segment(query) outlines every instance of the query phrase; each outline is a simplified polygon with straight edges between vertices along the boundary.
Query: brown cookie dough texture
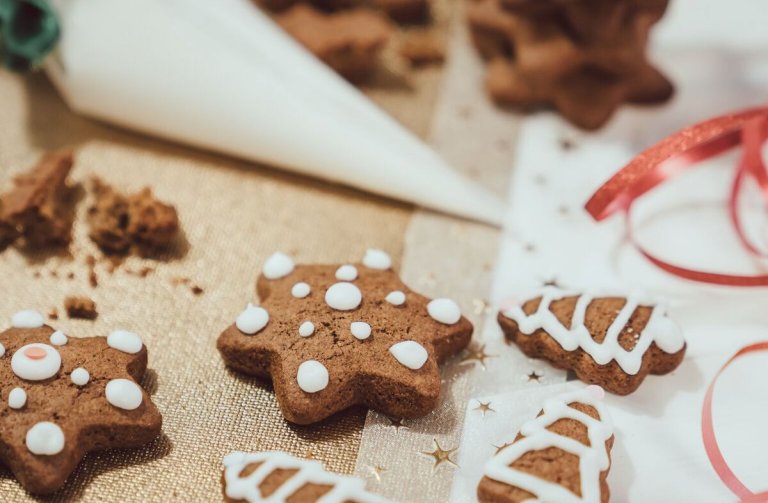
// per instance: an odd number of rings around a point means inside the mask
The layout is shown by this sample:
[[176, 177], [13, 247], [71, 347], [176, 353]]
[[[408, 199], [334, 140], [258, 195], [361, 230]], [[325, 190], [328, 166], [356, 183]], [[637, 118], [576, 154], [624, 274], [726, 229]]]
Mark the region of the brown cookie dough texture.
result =
[[61, 488], [86, 453], [96, 450], [142, 446], [159, 436], [161, 429], [161, 416], [147, 393], [137, 384], [143, 378], [147, 365], [147, 349], [135, 334], [117, 331], [108, 337], [71, 338], [43, 324], [42, 314], [27, 310], [14, 316], [13, 327], [0, 334], [0, 463], [8, 467], [21, 484], [32, 494], [49, 494]]
[[73, 155], [71, 151], [59, 151], [45, 154], [32, 169], [17, 176], [13, 181], [13, 188], [0, 196], [0, 251], [21, 237], [26, 245], [33, 247], [39, 247], [51, 245], [65, 245], [70, 242], [72, 224], [74, 217], [74, 192], [66, 182], [73, 163]]
[[146, 188], [134, 194], [121, 194], [112, 187], [95, 177], [91, 182], [94, 201], [88, 212], [89, 234], [91, 238], [104, 252], [112, 254], [124, 254], [135, 248], [142, 253], [157, 251], [169, 247], [176, 240], [180, 228], [177, 213], [174, 207], [156, 199], [150, 189]]
[[392, 29], [385, 17], [380, 14], [365, 8], [358, 8], [331, 13], [323, 12], [307, 4], [298, 4], [276, 16], [277, 23], [287, 32], [317, 57], [350, 81], [357, 82], [365, 79], [373, 72], [380, 53], [389, 39]]
[[552, 503], [575, 500], [609, 502], [610, 492], [606, 481], [610, 466], [610, 452], [614, 440], [612, 423], [602, 403], [603, 390], [596, 386], [590, 386], [583, 389], [563, 394], [548, 401], [535, 419], [524, 424], [514, 441], [504, 445], [486, 465], [484, 475], [478, 486], [477, 492], [479, 503], [520, 503], [528, 501], [546, 501]]
[[233, 452], [224, 457], [224, 471], [222, 475], [222, 485], [225, 503], [257, 503], [265, 501], [283, 501], [287, 503], [314, 503], [320, 500], [329, 503], [391, 503], [387, 499], [366, 491], [364, 482], [358, 478], [340, 475], [326, 471], [319, 461], [298, 458], [284, 452], [273, 451], [255, 453]]
[[540, 294], [507, 309], [502, 309], [497, 318], [507, 340], [514, 343], [529, 357], [546, 359], [557, 368], [573, 370], [578, 378], [587, 383], [596, 384], [615, 394], [626, 395], [635, 391], [648, 374], [663, 375], [673, 371], [683, 360], [686, 346], [679, 327], [669, 319], [661, 306], [629, 297], [580, 295], [549, 287]]
[[472, 0], [468, 10], [468, 19], [474, 44], [483, 57], [489, 60], [486, 89], [497, 105], [513, 107], [524, 111], [546, 107], [555, 108], [566, 119], [583, 129], [595, 129], [603, 126], [622, 102], [646, 104], [666, 101], [673, 93], [673, 86], [661, 73], [648, 63], [645, 52], [651, 27], [662, 17], [667, 5], [667, 0]]
[[383, 252], [370, 250], [361, 265], [295, 265], [287, 255], [277, 253], [267, 260], [257, 285], [262, 307], [249, 306], [219, 337], [217, 346], [226, 364], [236, 371], [272, 380], [279, 405], [286, 419], [299, 424], [314, 423], [359, 403], [393, 417], [414, 418], [424, 416], [438, 405], [440, 390], [439, 362], [467, 347], [473, 330], [470, 322], [462, 316], [456, 303], [448, 299], [431, 300], [410, 290], [390, 268], [391, 260]]

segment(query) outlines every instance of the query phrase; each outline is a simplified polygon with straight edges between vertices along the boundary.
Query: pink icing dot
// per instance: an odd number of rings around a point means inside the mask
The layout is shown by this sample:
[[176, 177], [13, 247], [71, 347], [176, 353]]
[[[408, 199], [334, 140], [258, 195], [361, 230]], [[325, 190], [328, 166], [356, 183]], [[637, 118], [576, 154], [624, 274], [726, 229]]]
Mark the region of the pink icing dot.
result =
[[47, 356], [47, 352], [43, 349], [38, 347], [31, 347], [24, 350], [24, 355], [28, 358], [34, 360], [39, 360], [43, 359]]

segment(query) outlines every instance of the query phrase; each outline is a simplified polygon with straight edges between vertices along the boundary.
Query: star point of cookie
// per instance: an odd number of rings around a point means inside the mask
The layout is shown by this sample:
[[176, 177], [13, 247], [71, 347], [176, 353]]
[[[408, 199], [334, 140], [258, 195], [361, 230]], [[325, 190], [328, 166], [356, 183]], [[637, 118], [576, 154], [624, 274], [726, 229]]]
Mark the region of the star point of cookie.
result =
[[440, 390], [439, 362], [459, 352], [469, 344], [473, 327], [455, 302], [445, 298], [431, 300], [410, 290], [391, 269], [391, 258], [380, 250], [369, 250], [360, 264], [322, 265], [296, 265], [286, 254], [275, 254], [266, 261], [257, 285], [261, 306], [249, 306], [219, 337], [217, 345], [226, 364], [234, 370], [272, 381], [280, 408], [287, 420], [300, 424], [314, 423], [356, 404], [361, 404], [392, 417], [409, 418], [422, 417], [437, 406]]
[[61, 488], [86, 453], [92, 450], [122, 447], [140, 447], [160, 435], [162, 419], [148, 395], [138, 384], [146, 371], [147, 351], [140, 338], [131, 332], [117, 331], [106, 337], [72, 338], [44, 324], [42, 316], [35, 311], [22, 311], [13, 316], [12, 327], [0, 333], [0, 443], [0, 462], [8, 466], [20, 483], [32, 494], [49, 494]]

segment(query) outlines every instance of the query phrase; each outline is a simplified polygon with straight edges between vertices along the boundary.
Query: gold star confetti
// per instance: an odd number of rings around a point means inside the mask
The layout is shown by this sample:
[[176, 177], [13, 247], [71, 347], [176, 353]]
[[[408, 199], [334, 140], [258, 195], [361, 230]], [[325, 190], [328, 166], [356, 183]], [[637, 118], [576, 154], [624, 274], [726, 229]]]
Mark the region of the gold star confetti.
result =
[[451, 455], [459, 449], [455, 448], [446, 450], [442, 449], [436, 439], [432, 439], [435, 445], [435, 450], [431, 452], [422, 452], [423, 455], [432, 457], [434, 460], [434, 464], [433, 468], [436, 468], [443, 463], [447, 463], [452, 465], [457, 468], [459, 466], [451, 459]]
[[487, 314], [491, 312], [491, 307], [490, 303], [486, 300], [478, 298], [472, 300], [474, 313], [478, 315], [483, 314]]
[[407, 429], [407, 425], [403, 424], [403, 419], [401, 418], [395, 418], [387, 417], [390, 423], [390, 426], [392, 426], [396, 429], [398, 429], [402, 427]]
[[506, 443], [502, 444], [504, 445], [498, 446], [492, 444], [492, 446], [496, 449], [495, 454], [496, 455], [504, 449], [509, 446], [512, 445], [512, 442], [511, 442]]
[[528, 382], [533, 381], [540, 382], [540, 378], [543, 376], [535, 371], [533, 371], [527, 375]]
[[479, 411], [485, 416], [487, 412], [495, 412], [495, 411], [491, 406], [491, 402], [482, 402], [478, 400], [478, 405], [472, 410], [476, 410]]
[[467, 349], [462, 359], [461, 363], [464, 363], [476, 361], [479, 362], [482, 367], [485, 368], [485, 359], [495, 357], [498, 355], [490, 355], [485, 352], [485, 345], [481, 345], [479, 348], [474, 346]]
[[378, 465], [369, 466], [369, 470], [373, 476], [377, 481], [377, 482], [381, 482], [381, 480], [383, 473], [387, 471], [387, 468], [377, 464]]

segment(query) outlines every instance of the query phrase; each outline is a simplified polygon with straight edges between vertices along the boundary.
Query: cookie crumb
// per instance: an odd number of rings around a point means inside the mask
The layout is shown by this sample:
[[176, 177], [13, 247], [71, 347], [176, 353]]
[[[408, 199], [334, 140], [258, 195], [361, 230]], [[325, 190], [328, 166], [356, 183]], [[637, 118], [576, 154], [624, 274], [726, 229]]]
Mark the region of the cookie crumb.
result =
[[145, 188], [135, 194], [121, 194], [97, 177], [91, 180], [91, 189], [96, 200], [88, 211], [88, 220], [90, 227], [89, 237], [98, 245], [101, 250], [108, 254], [125, 254], [136, 248], [142, 253], [158, 251], [170, 247], [176, 239], [180, 229], [176, 208], [155, 198], [150, 188]]
[[57, 309], [53, 308], [49, 311], [48, 316], [48, 318], [51, 320], [58, 320], [59, 318], [58, 312]]
[[65, 299], [64, 302], [65, 309], [69, 318], [93, 320], [97, 318], [98, 314], [95, 303], [91, 298], [83, 296], [70, 296]]
[[204, 289], [201, 287], [197, 285], [193, 285], [191, 288], [192, 293], [197, 296], [201, 295], [204, 293]]

